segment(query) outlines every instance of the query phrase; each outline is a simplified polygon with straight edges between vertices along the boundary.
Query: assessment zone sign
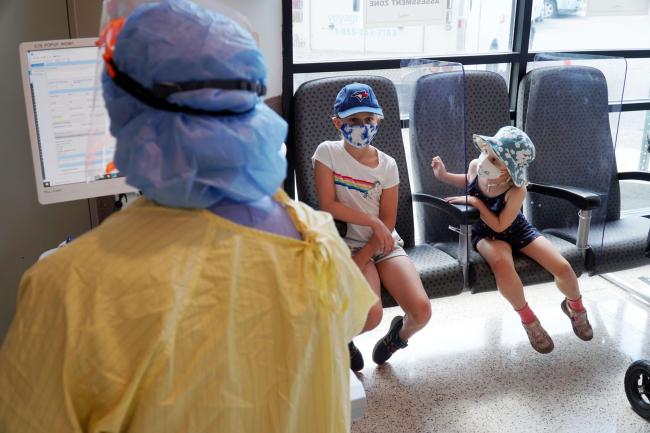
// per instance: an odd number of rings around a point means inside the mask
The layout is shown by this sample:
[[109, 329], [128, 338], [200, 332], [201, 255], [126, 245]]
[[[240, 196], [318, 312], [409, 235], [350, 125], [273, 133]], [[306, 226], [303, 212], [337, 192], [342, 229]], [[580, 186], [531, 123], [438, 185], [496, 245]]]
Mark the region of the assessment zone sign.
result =
[[390, 27], [416, 25], [422, 25], [443, 24], [445, 10], [444, 3], [452, 0], [365, 0], [364, 23], [366, 27]]

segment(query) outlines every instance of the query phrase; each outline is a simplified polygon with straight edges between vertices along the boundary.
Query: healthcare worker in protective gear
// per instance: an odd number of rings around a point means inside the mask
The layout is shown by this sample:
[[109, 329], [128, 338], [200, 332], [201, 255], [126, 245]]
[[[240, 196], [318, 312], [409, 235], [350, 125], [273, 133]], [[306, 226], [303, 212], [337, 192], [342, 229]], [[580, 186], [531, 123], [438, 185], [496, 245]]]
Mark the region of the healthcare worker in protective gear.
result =
[[143, 191], [144, 197], [27, 271], [22, 279], [16, 315], [0, 353], [0, 433], [127, 433], [348, 432], [350, 424], [348, 341], [361, 330], [375, 298], [336, 230], [330, 216], [289, 199], [280, 187], [287, 167], [280, 151], [287, 124], [260, 100], [267, 79], [263, 59], [250, 34], [232, 19], [183, 0], [168, 0], [140, 5], [124, 20], [112, 21], [103, 33], [105, 68], [103, 76], [104, 97], [111, 120], [111, 133], [117, 138], [116, 165], [132, 185]]

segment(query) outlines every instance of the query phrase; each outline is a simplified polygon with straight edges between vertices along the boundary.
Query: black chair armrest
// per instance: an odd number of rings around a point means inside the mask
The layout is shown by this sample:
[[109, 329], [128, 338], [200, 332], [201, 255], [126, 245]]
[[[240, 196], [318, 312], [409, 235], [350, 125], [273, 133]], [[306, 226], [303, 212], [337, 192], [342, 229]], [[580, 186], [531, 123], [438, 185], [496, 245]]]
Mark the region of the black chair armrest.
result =
[[618, 180], [639, 180], [646, 181], [650, 182], [650, 172], [640, 171], [633, 171], [629, 172], [621, 172], [617, 173], [618, 175]]
[[456, 223], [464, 225], [470, 225], [479, 220], [480, 214], [478, 210], [474, 207], [461, 204], [450, 204], [443, 199], [432, 195], [421, 193], [413, 193], [412, 198], [413, 202], [418, 202], [428, 206], [431, 206], [446, 213], [453, 218]]
[[563, 199], [568, 201], [581, 210], [590, 210], [599, 207], [601, 203], [601, 197], [596, 193], [582, 188], [566, 186], [542, 184], [536, 183], [529, 183], [527, 189], [530, 192], [546, 195]]

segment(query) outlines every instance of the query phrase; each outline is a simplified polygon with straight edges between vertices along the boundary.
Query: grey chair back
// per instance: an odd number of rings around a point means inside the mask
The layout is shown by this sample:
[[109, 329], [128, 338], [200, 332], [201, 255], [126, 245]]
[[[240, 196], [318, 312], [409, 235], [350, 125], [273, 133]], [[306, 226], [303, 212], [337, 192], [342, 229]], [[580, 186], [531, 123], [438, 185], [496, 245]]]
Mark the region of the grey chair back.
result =
[[[410, 140], [414, 191], [427, 193], [440, 197], [463, 194], [465, 192], [435, 179], [430, 166], [431, 158], [436, 155], [441, 156], [449, 172], [465, 173], [470, 161], [479, 154], [472, 143], [472, 134], [493, 135], [503, 126], [510, 125], [508, 92], [506, 84], [502, 77], [494, 72], [482, 71], [455, 71], [426, 75], [417, 81], [414, 96], [414, 106], [411, 111], [410, 126]], [[422, 224], [422, 231], [425, 241], [431, 243], [454, 242], [459, 237], [447, 227], [452, 224], [451, 218], [444, 213], [422, 206], [419, 210], [418, 224]], [[466, 132], [464, 138], [462, 130], [466, 121]]]
[[402, 134], [397, 94], [393, 83], [386, 78], [377, 76], [346, 76], [340, 77], [318, 79], [306, 82], [299, 87], [294, 96], [294, 148], [296, 179], [299, 199], [313, 207], [318, 208], [318, 202], [315, 187], [314, 173], [311, 158], [320, 143], [327, 140], [340, 140], [340, 134], [334, 127], [331, 120], [334, 101], [341, 88], [350, 83], [357, 82], [367, 84], [374, 90], [384, 114], [384, 119], [372, 144], [379, 149], [395, 159], [398, 167], [400, 180], [396, 229], [404, 241], [406, 248], [414, 245], [413, 209]]
[[[520, 84], [519, 92], [517, 125], [527, 133], [537, 148], [536, 158], [528, 169], [529, 179], [533, 182], [566, 185], [588, 189], [601, 194], [603, 206], [592, 213], [592, 227], [603, 227], [599, 223], [620, 218], [620, 193], [609, 118], [607, 82], [602, 72], [595, 68], [584, 66], [550, 66], [529, 71]], [[531, 193], [525, 204], [525, 210], [532, 224], [540, 229], [575, 226], [578, 220], [576, 207], [560, 199]]]

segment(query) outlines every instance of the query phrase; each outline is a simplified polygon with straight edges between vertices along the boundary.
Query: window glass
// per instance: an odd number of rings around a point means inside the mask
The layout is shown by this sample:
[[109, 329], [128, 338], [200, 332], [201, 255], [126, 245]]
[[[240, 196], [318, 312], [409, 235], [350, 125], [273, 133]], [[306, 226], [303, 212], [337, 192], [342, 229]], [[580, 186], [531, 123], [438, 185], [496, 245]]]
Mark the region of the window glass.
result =
[[650, 99], [650, 59], [627, 59], [628, 71], [625, 89], [625, 101], [641, 101]]
[[595, 56], [590, 56], [593, 58], [582, 58], [582, 55], [575, 55], [560, 53], [538, 53], [535, 58], [555, 59], [559, 60], [545, 61], [535, 61], [527, 63], [527, 71], [543, 67], [574, 65], [587, 66], [599, 69], [603, 74], [607, 81], [609, 104], [618, 104], [628, 99], [628, 90], [631, 86], [629, 80], [630, 69], [628, 60], [622, 58]]
[[[397, 69], [385, 69], [383, 70], [365, 70], [337, 72], [299, 74], [294, 74], [294, 92], [304, 82], [320, 78], [334, 77], [350, 75], [376, 75], [385, 77], [391, 80], [395, 84], [400, 106], [400, 114], [402, 119], [406, 119], [409, 115], [409, 108], [403, 104], [403, 98], [399, 96], [405, 94], [406, 90], [405, 85], [402, 81], [402, 75], [404, 71]], [[502, 64], [480, 65], [468, 65], [463, 68], [466, 70], [488, 70], [496, 72], [503, 76], [508, 86], [509, 84], [510, 64]]]
[[[619, 132], [616, 147], [616, 154], [618, 172], [631, 171], [650, 171], [650, 111], [621, 112]], [[630, 180], [621, 182], [621, 211], [637, 211], [641, 209], [650, 209], [650, 183]], [[617, 113], [610, 113], [611, 128], [615, 132], [616, 125]]]
[[531, 51], [558, 50], [613, 49], [647, 49], [650, 45], [650, 28], [649, 4], [647, 0], [543, 0], [543, 15], [535, 27], [535, 31], [531, 33], [531, 38], [529, 46]]
[[[423, 57], [438, 55], [510, 52], [512, 44], [514, 0], [292, 0], [294, 63], [392, 58]], [[439, 20], [433, 24], [426, 24], [439, 15]], [[417, 21], [420, 10], [423, 18]]]
[[[605, 75], [608, 85], [609, 99], [610, 103], [615, 104], [620, 102], [622, 97], [624, 102], [639, 101], [646, 101], [650, 100], [650, 59], [627, 59], [610, 57], [599, 60], [584, 60], [567, 58], [559, 61], [549, 61], [529, 62], [527, 66], [528, 71], [541, 67], [547, 66], [568, 65], [572, 64], [590, 66], [598, 68]], [[537, 57], [544, 57], [545, 53], [538, 53]], [[563, 54], [560, 53], [555, 55], [562, 58]]]

